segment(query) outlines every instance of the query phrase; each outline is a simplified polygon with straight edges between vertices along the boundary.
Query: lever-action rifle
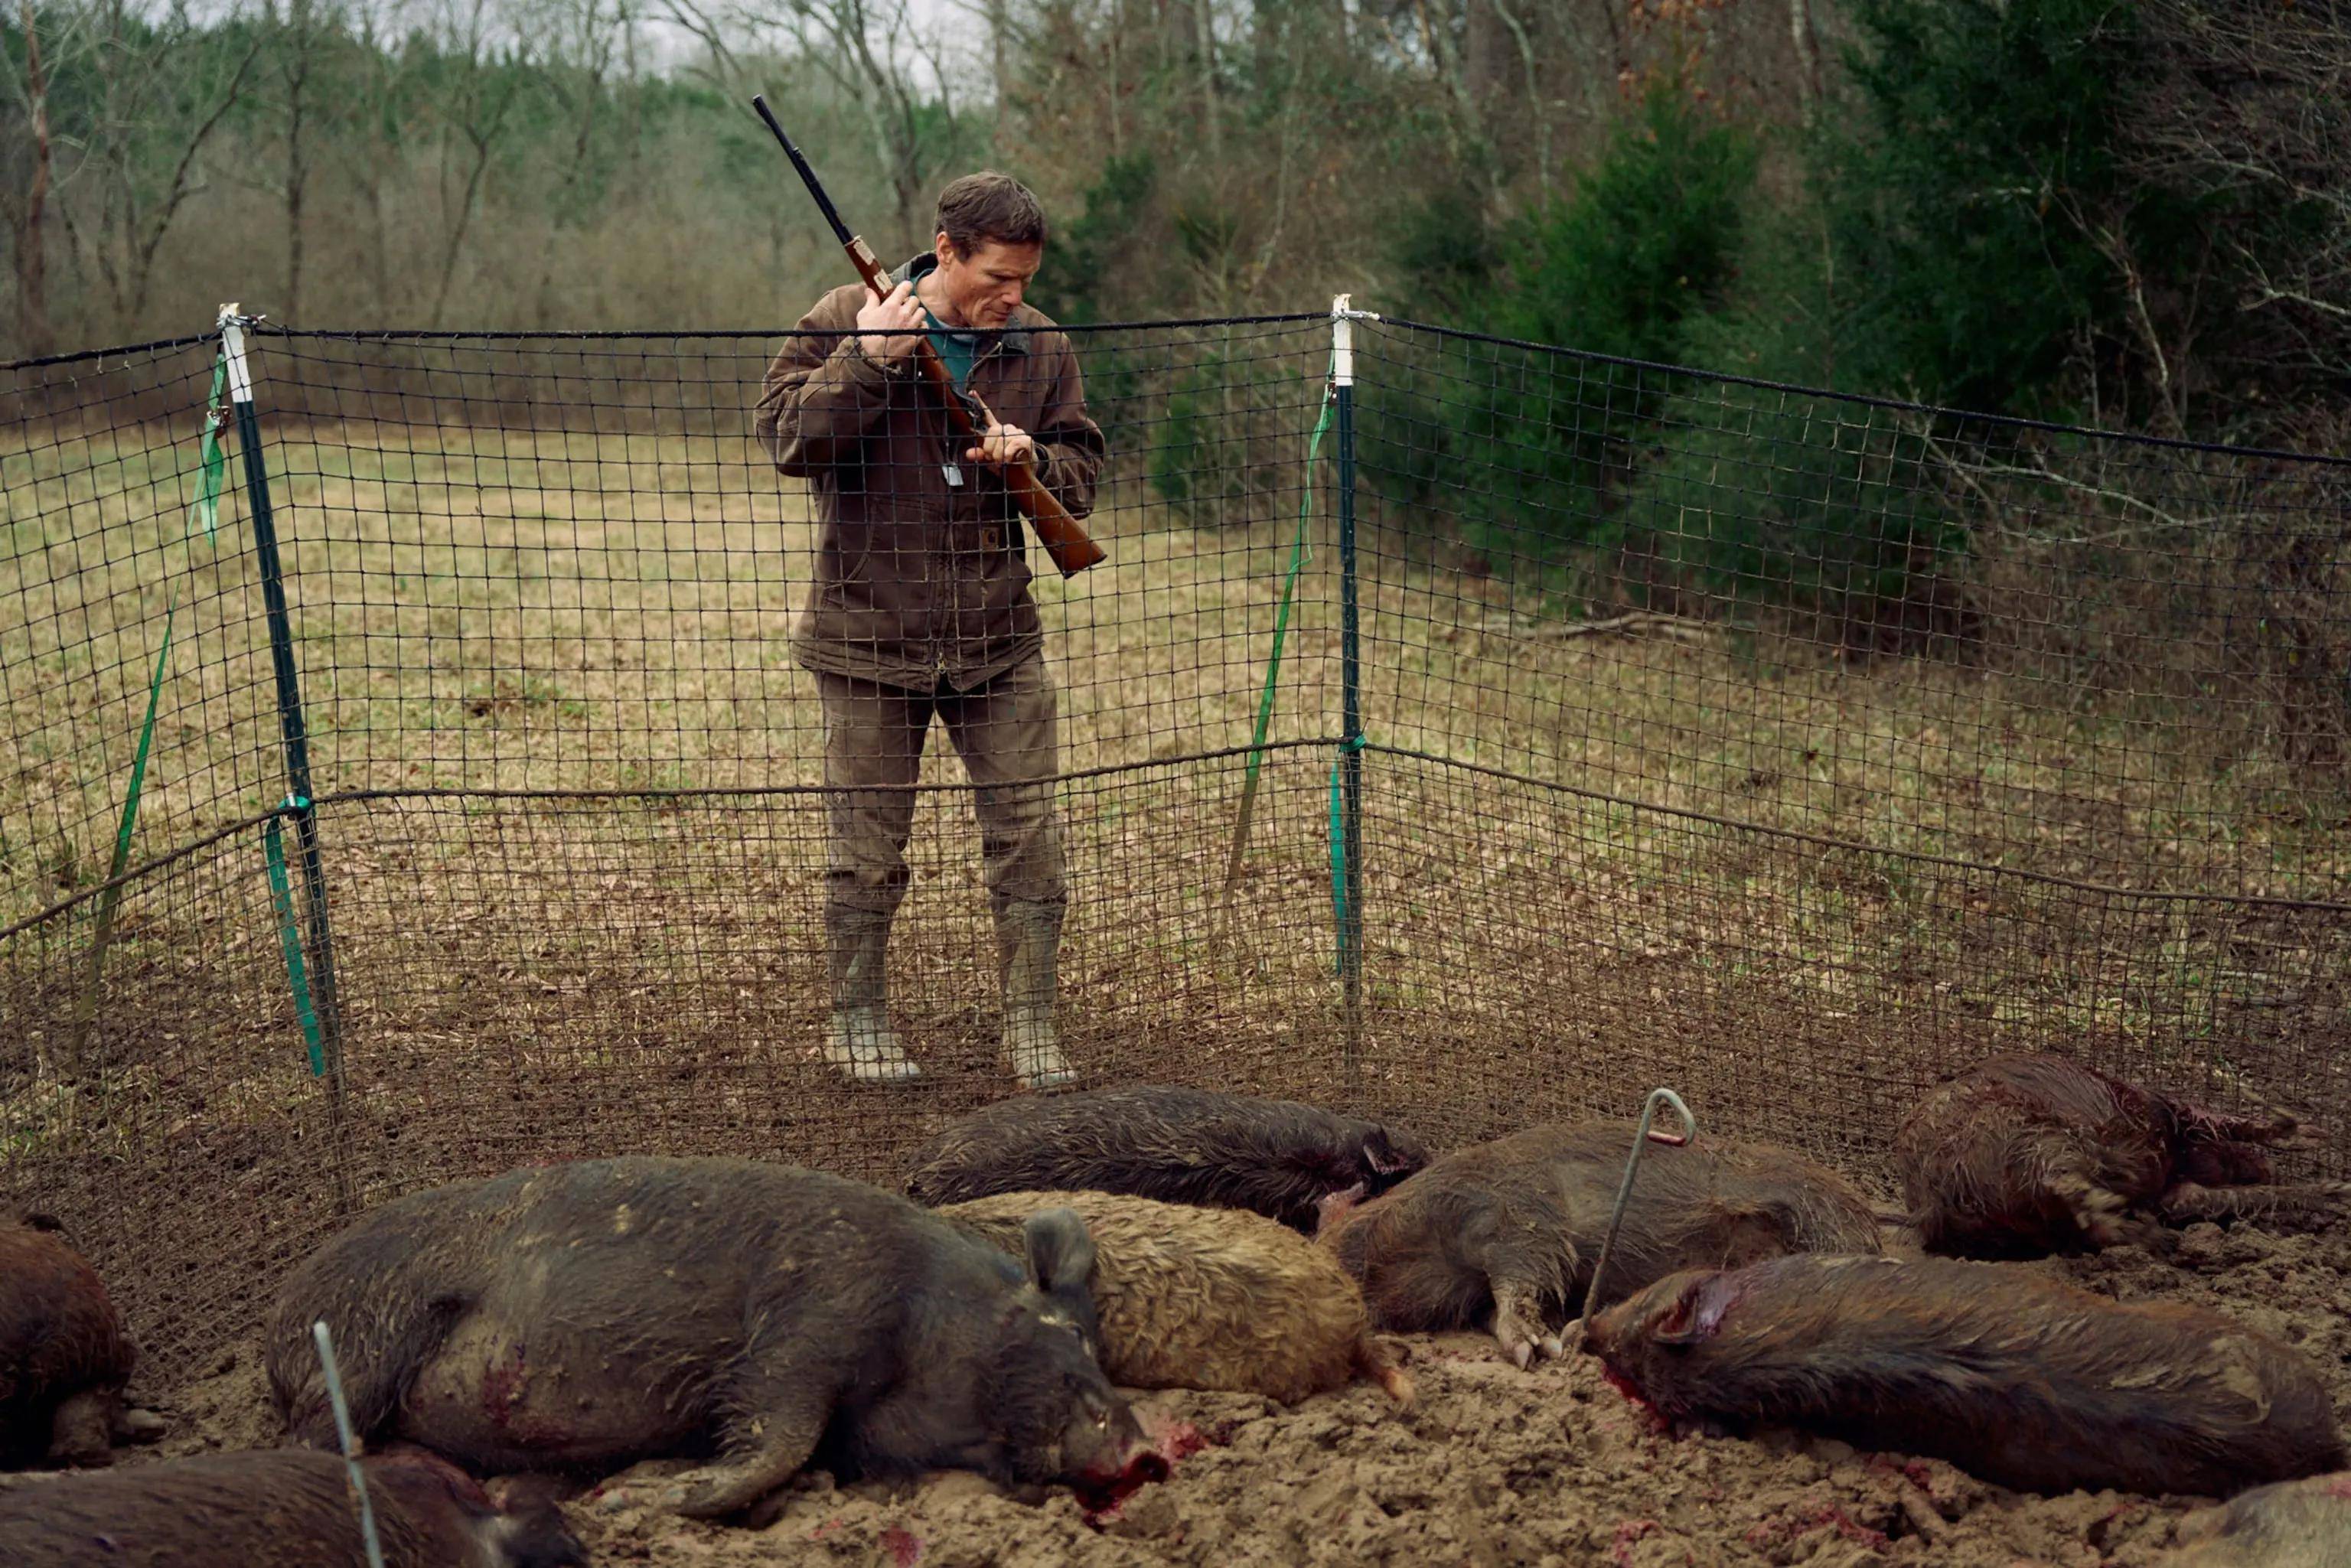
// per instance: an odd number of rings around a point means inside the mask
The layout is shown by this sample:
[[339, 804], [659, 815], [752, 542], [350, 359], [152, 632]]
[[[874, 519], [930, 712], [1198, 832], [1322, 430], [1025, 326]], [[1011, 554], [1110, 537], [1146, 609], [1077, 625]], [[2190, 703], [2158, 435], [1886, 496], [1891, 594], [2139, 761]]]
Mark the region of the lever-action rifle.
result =
[[[1105, 559], [1106, 552], [1090, 538], [1080, 524], [1041, 484], [1029, 460], [1023, 458], [1002, 466], [1008, 491], [1065, 579]], [[893, 285], [868, 245], [846, 227], [809, 162], [781, 128], [761, 95], [754, 95], [751, 103], [789, 157], [876, 300], [887, 297]], [[980, 400], [957, 385], [926, 333], [916, 333], [915, 358], [921, 372], [940, 395], [954, 429], [977, 445], [995, 418]]]

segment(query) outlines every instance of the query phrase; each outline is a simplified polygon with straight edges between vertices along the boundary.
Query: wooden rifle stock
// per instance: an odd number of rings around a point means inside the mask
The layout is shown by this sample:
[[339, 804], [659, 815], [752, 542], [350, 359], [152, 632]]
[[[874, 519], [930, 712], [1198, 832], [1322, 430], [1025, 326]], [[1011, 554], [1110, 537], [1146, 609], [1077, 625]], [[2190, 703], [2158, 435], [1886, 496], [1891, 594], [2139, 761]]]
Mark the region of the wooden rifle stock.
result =
[[[1032, 463], [1024, 458], [999, 467], [1011, 499], [1029, 523], [1064, 579], [1106, 559], [1106, 553], [1039, 479]], [[877, 300], [887, 297], [893, 285], [867, 243], [847, 229], [809, 163], [781, 128], [761, 95], [754, 95], [752, 105], [793, 162], [863, 281]], [[957, 385], [926, 333], [916, 332], [914, 355], [918, 370], [939, 395], [954, 430], [974, 444], [980, 444], [995, 417], [981, 400]]]

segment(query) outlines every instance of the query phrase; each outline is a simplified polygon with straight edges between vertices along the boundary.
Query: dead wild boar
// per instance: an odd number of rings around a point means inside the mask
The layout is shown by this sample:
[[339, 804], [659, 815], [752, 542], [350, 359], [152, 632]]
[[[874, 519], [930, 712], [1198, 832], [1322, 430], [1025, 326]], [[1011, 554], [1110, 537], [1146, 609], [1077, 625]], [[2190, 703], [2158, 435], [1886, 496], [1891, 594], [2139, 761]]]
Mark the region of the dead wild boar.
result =
[[[99, 1563], [122, 1568], [365, 1568], [362, 1535], [343, 1459], [326, 1454], [283, 1449], [206, 1454], [0, 1491], [0, 1560], [14, 1568], [82, 1568]], [[497, 1511], [473, 1479], [427, 1454], [409, 1450], [362, 1461], [385, 1568], [586, 1568], [588, 1557], [553, 1508], [511, 1514]]]
[[110, 1463], [112, 1441], [155, 1435], [137, 1424], [154, 1417], [122, 1410], [121, 1393], [137, 1358], [122, 1322], [96, 1271], [67, 1241], [56, 1219], [36, 1214], [18, 1219], [0, 1219], [0, 1469], [49, 1461], [89, 1468]]
[[[1523, 1367], [1538, 1354], [1561, 1354], [1558, 1325], [1579, 1308], [1606, 1229], [1635, 1127], [1614, 1121], [1541, 1125], [1445, 1155], [1387, 1194], [1361, 1205], [1332, 1204], [1322, 1241], [1361, 1286], [1375, 1329], [1443, 1332], [1488, 1322], [1505, 1353]], [[1877, 1226], [1866, 1201], [1838, 1175], [1788, 1151], [1766, 1145], [1708, 1141], [1688, 1145], [1653, 1144], [1646, 1152], [1602, 1289], [1603, 1302], [1619, 1299], [1677, 1270], [1698, 1265], [1727, 1266], [1798, 1251], [1874, 1252], [1879, 1248]]]
[[1612, 1372], [1667, 1417], [1803, 1427], [1867, 1448], [1946, 1458], [1990, 1482], [2042, 1492], [2103, 1489], [2226, 1496], [2245, 1487], [2341, 1468], [2346, 1459], [2317, 1370], [2296, 1352], [2217, 1313], [2174, 1303], [2121, 1304], [2017, 1265], [1930, 1259], [1797, 1257], [1732, 1270], [1684, 1271], [1597, 1315], [1593, 1343]]
[[967, 1467], [1007, 1482], [1108, 1487], [1166, 1473], [1080, 1337], [1093, 1250], [1081, 1221], [1064, 1209], [1034, 1216], [1024, 1230], [1026, 1267], [928, 1212], [868, 1185], [783, 1166], [727, 1159], [631, 1157], [551, 1165], [418, 1193], [382, 1206], [298, 1267], [279, 1292], [266, 1345], [273, 1399], [297, 1442], [330, 1448], [336, 1433], [308, 1332], [315, 1318], [329, 1323], [355, 1426], [361, 1435], [411, 1438], [481, 1473], [556, 1469], [605, 1474], [644, 1458], [708, 1454], [716, 1462], [676, 1479], [670, 1505], [701, 1518], [740, 1511], [814, 1459], [841, 1475]]
[[1294, 1103], [1175, 1086], [1144, 1086], [1047, 1096], [1019, 1096], [985, 1107], [949, 1127], [917, 1155], [904, 1187], [909, 1196], [932, 1207], [1011, 1192], [1089, 1189], [1206, 1207], [1248, 1209], [1311, 1236], [1320, 1198], [1360, 1186], [1367, 1195], [1384, 1190], [1427, 1163], [1427, 1152], [1417, 1139], [1398, 1129]]
[[946, 1207], [937, 1212], [1009, 1252], [1020, 1249], [1024, 1226], [1035, 1214], [1064, 1207], [1081, 1215], [1096, 1248], [1091, 1291], [1098, 1314], [1096, 1352], [1105, 1373], [1120, 1386], [1249, 1391], [1290, 1404], [1345, 1385], [1360, 1374], [1379, 1381], [1398, 1402], [1409, 1402], [1413, 1390], [1392, 1349], [1374, 1341], [1360, 1291], [1330, 1254], [1276, 1221], [1241, 1210], [1203, 1208], [1098, 1192], [1042, 1192], [1001, 1195]]
[[2179, 1531], [2179, 1550], [2163, 1558], [2166, 1568], [2341, 1568], [2351, 1563], [2351, 1472], [2340, 1472], [2266, 1485], [2240, 1494], [2224, 1506], [2203, 1511], [2182, 1521]]
[[2218, 1113], [2054, 1056], [2025, 1055], [1991, 1060], [1938, 1086], [1923, 1098], [1898, 1127], [1893, 1149], [1914, 1224], [1929, 1252], [1988, 1258], [2022, 1257], [2137, 1242], [2160, 1247], [2171, 1225], [2241, 1217], [2305, 1218], [2333, 1214], [2351, 1189], [2341, 1182], [2277, 1185], [2268, 1150], [2304, 1145], [2312, 1135], [2291, 1116], [2247, 1117]]

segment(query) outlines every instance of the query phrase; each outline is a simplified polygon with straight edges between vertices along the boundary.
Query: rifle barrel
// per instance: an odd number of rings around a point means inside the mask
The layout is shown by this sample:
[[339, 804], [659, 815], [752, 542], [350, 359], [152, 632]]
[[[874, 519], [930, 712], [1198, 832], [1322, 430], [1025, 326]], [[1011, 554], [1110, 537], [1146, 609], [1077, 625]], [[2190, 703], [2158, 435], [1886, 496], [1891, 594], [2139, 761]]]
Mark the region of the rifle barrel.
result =
[[789, 158], [822, 214], [844, 246], [852, 246], [856, 238], [839, 214], [819, 178], [800, 151], [791, 141], [768, 106], [763, 95], [755, 94], [752, 99], [753, 106]]

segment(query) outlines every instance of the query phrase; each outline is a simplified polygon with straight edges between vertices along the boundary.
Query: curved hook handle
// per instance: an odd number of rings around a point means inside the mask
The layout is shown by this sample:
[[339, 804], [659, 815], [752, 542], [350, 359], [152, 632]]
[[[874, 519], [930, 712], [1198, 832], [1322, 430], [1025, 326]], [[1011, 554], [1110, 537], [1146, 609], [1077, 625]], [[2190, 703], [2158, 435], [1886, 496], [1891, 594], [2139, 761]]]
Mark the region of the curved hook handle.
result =
[[[1646, 1100], [1605, 1236], [1586, 1290], [1580, 1317], [1580, 1343], [1588, 1349], [1591, 1334], [1591, 1321], [1604, 1277], [1614, 1249], [1645, 1149], [1652, 1142], [1669, 1146], [1686, 1146], [1695, 1141], [1698, 1132], [1695, 1117], [1679, 1096], [1669, 1088], [1660, 1087], [1652, 1091]], [[1681, 1127], [1677, 1133], [1661, 1133], [1652, 1130], [1656, 1111], [1661, 1103], [1672, 1107]]]

